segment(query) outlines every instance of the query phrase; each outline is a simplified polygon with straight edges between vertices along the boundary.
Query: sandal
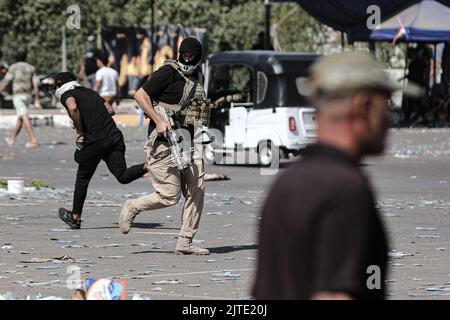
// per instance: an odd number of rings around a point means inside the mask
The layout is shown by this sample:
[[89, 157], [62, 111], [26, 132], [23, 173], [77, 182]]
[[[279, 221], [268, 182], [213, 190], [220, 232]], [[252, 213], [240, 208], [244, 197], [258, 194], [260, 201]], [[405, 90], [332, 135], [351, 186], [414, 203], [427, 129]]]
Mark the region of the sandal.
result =
[[25, 148], [34, 148], [39, 146], [39, 145], [38, 143], [34, 143], [28, 142], [25, 144]]
[[11, 138], [7, 137], [8, 138], [5, 138], [6, 143], [10, 146], [12, 146], [16, 143], [14, 142], [13, 142]]
[[65, 222], [71, 229], [80, 229], [81, 225], [81, 220], [75, 220], [73, 217], [73, 213], [64, 208], [60, 208], [58, 213], [61, 220]]

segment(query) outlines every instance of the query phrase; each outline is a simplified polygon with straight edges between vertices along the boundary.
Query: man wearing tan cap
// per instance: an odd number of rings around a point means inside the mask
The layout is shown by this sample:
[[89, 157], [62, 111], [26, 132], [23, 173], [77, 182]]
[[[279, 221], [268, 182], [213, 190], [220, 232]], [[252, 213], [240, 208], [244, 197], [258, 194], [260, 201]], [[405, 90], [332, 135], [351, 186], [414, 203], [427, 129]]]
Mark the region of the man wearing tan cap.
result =
[[309, 87], [310, 98], [317, 111], [317, 143], [307, 148], [302, 159], [279, 176], [274, 184], [263, 209], [259, 238], [260, 245], [256, 278], [253, 290], [254, 297], [258, 299], [384, 299], [388, 245], [382, 221], [375, 206], [375, 200], [371, 186], [358, 162], [366, 155], [378, 155], [383, 152], [389, 123], [387, 106], [392, 92], [399, 88], [386, 75], [382, 66], [369, 55], [360, 53], [343, 53], [328, 56], [321, 59], [312, 66]]

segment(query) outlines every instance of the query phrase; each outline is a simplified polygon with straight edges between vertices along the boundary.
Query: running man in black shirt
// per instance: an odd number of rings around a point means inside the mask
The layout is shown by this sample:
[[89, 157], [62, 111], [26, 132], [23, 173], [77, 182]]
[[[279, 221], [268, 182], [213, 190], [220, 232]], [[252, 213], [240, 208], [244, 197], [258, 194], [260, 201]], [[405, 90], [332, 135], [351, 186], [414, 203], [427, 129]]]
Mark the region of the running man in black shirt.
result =
[[318, 143], [307, 148], [302, 159], [279, 177], [273, 186], [262, 213], [261, 231], [259, 235], [259, 252], [257, 274], [252, 294], [258, 299], [384, 299], [388, 245], [382, 221], [376, 209], [374, 196], [369, 181], [358, 164], [362, 157], [368, 155], [377, 155], [383, 152], [389, 122], [387, 104], [392, 92], [400, 88], [389, 80], [382, 67], [369, 55], [353, 53], [345, 53], [325, 57], [312, 66], [310, 82], [311, 99], [317, 111]]
[[87, 193], [89, 183], [100, 161], [105, 161], [110, 171], [120, 183], [127, 184], [142, 177], [147, 171], [147, 165], [143, 163], [127, 169], [125, 158], [125, 146], [122, 132], [118, 129], [111, 116], [113, 112], [101, 97], [93, 90], [83, 87], [78, 84], [76, 76], [69, 72], [63, 72], [56, 75], [56, 95], [67, 110], [77, 132], [76, 141], [77, 149], [75, 153], [75, 160], [79, 165], [76, 179], [73, 203], [73, 210], [69, 211], [63, 208], [59, 209], [59, 217], [73, 229], [79, 229], [81, 225], [81, 217], [84, 203]]

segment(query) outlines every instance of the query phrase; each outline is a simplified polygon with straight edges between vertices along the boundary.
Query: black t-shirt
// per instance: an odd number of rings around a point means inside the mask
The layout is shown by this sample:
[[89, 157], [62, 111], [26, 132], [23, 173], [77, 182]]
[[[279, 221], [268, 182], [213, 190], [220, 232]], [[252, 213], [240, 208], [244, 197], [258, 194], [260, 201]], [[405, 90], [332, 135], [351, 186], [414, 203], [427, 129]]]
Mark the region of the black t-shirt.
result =
[[152, 101], [163, 102], [169, 104], [178, 104], [182, 98], [185, 81], [183, 77], [172, 67], [168, 65], [164, 65], [159, 69], [146, 81], [142, 87], [145, 92], [149, 95]]
[[96, 54], [97, 56], [98, 52], [97, 50], [90, 50], [92, 51], [88, 51], [85, 56], [85, 70], [86, 76], [88, 76], [94, 74], [98, 70]]
[[426, 86], [427, 76], [428, 72], [427, 67], [428, 67], [426, 61], [422, 58], [417, 57], [410, 63], [409, 68], [409, 70], [407, 78], [417, 84], [421, 86]]
[[92, 143], [102, 139], [116, 135], [121, 135], [121, 131], [116, 126], [114, 121], [104, 105], [104, 100], [98, 94], [98, 93], [90, 89], [83, 87], [79, 87], [68, 91], [62, 95], [61, 102], [67, 110], [66, 102], [69, 97], [73, 97], [76, 101], [81, 117], [83, 131], [86, 144]]
[[[340, 292], [348, 294], [356, 299], [384, 299], [388, 245], [382, 222], [375, 207], [374, 197], [368, 181], [356, 163], [342, 151], [328, 146], [316, 145], [307, 148], [303, 159], [280, 175], [273, 186], [262, 213], [261, 230], [259, 237], [259, 247], [258, 268], [253, 293], [256, 299], [309, 299], [315, 294], [321, 292]], [[368, 280], [371, 285], [379, 284], [381, 289], [370, 290], [367, 285]], [[371, 266], [377, 266], [379, 271], [367, 270]]]
[[[161, 102], [169, 104], [178, 104], [181, 100], [183, 95], [184, 87], [186, 83], [185, 79], [179, 74], [179, 72], [169, 65], [164, 65], [153, 74], [144, 84], [142, 88], [149, 96], [154, 104], [156, 102]], [[154, 130], [155, 126], [154, 122], [150, 120], [148, 131], [148, 136]], [[198, 77], [197, 69], [192, 76], [195, 82]]]

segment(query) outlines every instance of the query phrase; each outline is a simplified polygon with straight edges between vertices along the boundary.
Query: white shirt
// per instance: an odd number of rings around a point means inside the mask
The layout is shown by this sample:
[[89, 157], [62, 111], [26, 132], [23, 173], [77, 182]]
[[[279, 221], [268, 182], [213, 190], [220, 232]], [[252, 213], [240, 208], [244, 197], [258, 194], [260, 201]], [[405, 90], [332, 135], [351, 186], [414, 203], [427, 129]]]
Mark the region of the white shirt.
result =
[[101, 86], [99, 90], [99, 93], [101, 97], [113, 97], [117, 95], [117, 86], [116, 84], [119, 77], [119, 75], [117, 71], [112, 68], [108, 67], [101, 67], [96, 73], [96, 81], [101, 81]]

